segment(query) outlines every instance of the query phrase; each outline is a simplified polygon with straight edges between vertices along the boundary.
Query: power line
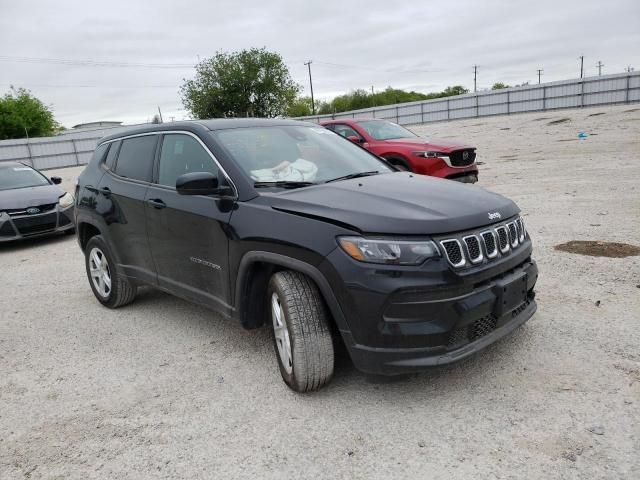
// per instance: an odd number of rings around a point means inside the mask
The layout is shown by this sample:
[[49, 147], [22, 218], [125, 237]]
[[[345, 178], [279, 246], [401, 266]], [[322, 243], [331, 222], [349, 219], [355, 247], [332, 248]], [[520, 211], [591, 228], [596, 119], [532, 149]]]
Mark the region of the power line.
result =
[[371, 67], [356, 65], [352, 65], [315, 60], [315, 64], [316, 63], [320, 65], [333, 67], [344, 68], [357, 69], [377, 72], [392, 73], [430, 73], [441, 72], [441, 70], [411, 69], [402, 69], [400, 70], [391, 68], [387, 69], [382, 69]]
[[87, 59], [68, 59], [37, 57], [17, 57], [0, 55], [0, 61], [5, 62], [10, 62], [40, 64], [65, 65], [76, 66], [105, 67], [109, 67], [126, 68], [130, 67], [137, 68], [160, 68], [175, 69], [191, 68], [195, 65], [191, 63], [152, 63], [130, 62], [99, 61]]
[[125, 86], [103, 85], [79, 85], [67, 84], [63, 85], [41, 84], [33, 84], [29, 83], [17, 85], [18, 81], [13, 83], [0, 83], [3, 86], [23, 86], [31, 88], [94, 88], [117, 89], [144, 89], [148, 88], [169, 89], [177, 89], [177, 85], [129, 85]]

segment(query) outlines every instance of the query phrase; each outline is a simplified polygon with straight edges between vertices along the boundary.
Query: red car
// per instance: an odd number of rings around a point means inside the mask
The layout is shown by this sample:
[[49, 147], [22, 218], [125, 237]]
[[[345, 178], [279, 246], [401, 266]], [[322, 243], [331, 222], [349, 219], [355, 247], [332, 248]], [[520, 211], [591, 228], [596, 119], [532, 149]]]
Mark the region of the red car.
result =
[[375, 119], [342, 119], [322, 122], [322, 126], [360, 145], [375, 154], [386, 159], [400, 169], [426, 175], [456, 180], [466, 183], [475, 183], [478, 179], [478, 170], [476, 162], [476, 148], [459, 143], [442, 140], [422, 138], [400, 125], [385, 120]]

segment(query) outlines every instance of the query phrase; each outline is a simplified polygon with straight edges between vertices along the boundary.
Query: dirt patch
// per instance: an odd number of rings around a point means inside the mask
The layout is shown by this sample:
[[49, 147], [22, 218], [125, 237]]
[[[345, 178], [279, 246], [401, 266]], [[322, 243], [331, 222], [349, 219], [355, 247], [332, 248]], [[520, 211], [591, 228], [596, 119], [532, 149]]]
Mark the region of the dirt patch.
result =
[[640, 247], [633, 245], [621, 243], [596, 241], [571, 241], [566, 243], [557, 245], [554, 247], [556, 250], [583, 255], [614, 258], [621, 258], [640, 255]]
[[505, 156], [500, 156], [499, 158], [507, 160], [514, 160], [518, 159], [518, 156], [516, 155], [503, 155]]
[[633, 108], [635, 109], [625, 110], [624, 113], [628, 113], [635, 112], [640, 110], [640, 108]]
[[591, 117], [603, 115], [606, 113], [604, 112], [596, 112], [598, 113], [589, 114], [588, 117]]
[[564, 142], [575, 141], [578, 139], [574, 138], [570, 138], [572, 139], [564, 139], [556, 140], [559, 142]]
[[572, 120], [569, 118], [562, 118], [560, 119], [554, 120], [546, 124], [549, 126], [570, 122]]

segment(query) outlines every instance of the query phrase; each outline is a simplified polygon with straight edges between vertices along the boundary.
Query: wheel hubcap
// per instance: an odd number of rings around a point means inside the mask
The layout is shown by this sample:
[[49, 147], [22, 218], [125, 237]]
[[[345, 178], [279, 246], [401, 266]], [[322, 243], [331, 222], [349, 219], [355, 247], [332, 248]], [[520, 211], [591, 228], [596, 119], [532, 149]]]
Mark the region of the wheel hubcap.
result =
[[275, 339], [278, 352], [282, 364], [285, 370], [288, 374], [292, 374], [293, 363], [290, 338], [283, 308], [277, 293], [273, 293], [271, 298], [272, 316]]
[[107, 298], [111, 292], [111, 281], [110, 268], [105, 255], [99, 248], [96, 247], [91, 250], [89, 259], [90, 275], [95, 289], [102, 298]]

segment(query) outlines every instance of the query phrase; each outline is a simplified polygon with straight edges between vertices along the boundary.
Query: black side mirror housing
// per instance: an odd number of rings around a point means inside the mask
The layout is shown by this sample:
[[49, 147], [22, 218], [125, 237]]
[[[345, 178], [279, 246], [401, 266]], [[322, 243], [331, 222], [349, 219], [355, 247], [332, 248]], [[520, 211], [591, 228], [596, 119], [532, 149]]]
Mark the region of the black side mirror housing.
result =
[[57, 185], [61, 184], [62, 180], [62, 178], [60, 177], [54, 176], [50, 178], [53, 184]]
[[232, 194], [232, 189], [228, 186], [220, 184], [217, 176], [209, 172], [192, 172], [184, 174], [177, 178], [176, 183], [176, 191], [181, 195], [204, 195], [227, 196]]

